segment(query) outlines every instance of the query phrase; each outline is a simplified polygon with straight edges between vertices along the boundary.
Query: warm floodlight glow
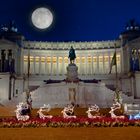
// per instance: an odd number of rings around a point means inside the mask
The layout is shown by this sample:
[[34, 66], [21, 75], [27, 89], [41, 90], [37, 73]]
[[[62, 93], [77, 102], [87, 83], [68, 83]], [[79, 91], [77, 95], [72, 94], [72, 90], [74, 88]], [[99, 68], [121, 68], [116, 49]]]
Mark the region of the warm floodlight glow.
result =
[[53, 19], [53, 16], [50, 10], [46, 8], [42, 8], [44, 7], [40, 8], [37, 8], [32, 14], [31, 19], [34, 26], [40, 29], [45, 29], [49, 27], [52, 23]]

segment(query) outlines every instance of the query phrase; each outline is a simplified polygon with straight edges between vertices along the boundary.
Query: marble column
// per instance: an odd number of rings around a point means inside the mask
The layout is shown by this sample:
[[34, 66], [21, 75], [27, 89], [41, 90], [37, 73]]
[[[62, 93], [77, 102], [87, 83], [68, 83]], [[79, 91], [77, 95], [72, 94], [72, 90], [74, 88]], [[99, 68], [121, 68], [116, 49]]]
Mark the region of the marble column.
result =
[[87, 61], [87, 56], [85, 56], [85, 75], [89, 75], [86, 73], [88, 72]]
[[91, 55], [91, 60], [92, 70], [92, 74], [94, 74], [93, 61], [93, 55]]
[[110, 57], [110, 53], [108, 53], [109, 65], [108, 67], [109, 69], [110, 72], [111, 61]]
[[59, 69], [59, 73], [60, 75], [64, 75], [64, 60], [63, 56], [60, 56], [61, 59], [62, 57], [62, 61], [60, 60], [59, 59], [60, 63], [59, 61], [59, 67], [58, 65]]
[[[18, 48], [16, 53], [15, 64], [16, 65], [15, 70], [17, 73], [17, 74], [21, 74], [21, 64], [20, 66], [21, 62], [21, 58], [22, 60], [21, 55], [21, 48]], [[28, 50], [27, 49], [27, 51], [28, 51]]]
[[0, 50], [0, 73], [2, 70], [2, 62], [1, 59], [2, 61], [1, 56], [1, 48]]
[[5, 50], [5, 59], [8, 60], [8, 50]]
[[81, 69], [82, 68], [81, 65], [81, 56], [79, 56], [79, 67], [81, 67], [77, 69], [79, 69], [79, 74], [81, 75], [82, 74]]
[[51, 64], [50, 71], [50, 75], [53, 75], [53, 71], [52, 70], [53, 66], [52, 62], [53, 64], [52, 60], [52, 56], [51, 55], [50, 66]]
[[33, 56], [33, 73], [31, 74], [35, 74], [35, 56]]
[[[21, 61], [20, 65], [21, 69], [21, 74], [25, 73], [24, 72], [24, 56], [23, 49], [21, 49]], [[15, 69], [15, 51], [16, 50], [12, 51], [12, 59], [14, 62], [13, 61], [14, 65], [14, 71]]]
[[99, 74], [99, 55], [98, 54], [96, 55], [97, 59], [97, 69], [96, 74]]
[[41, 56], [39, 56], [39, 76], [41, 73]]
[[65, 75], [65, 61], [64, 63], [65, 59], [64, 61], [64, 56], [62, 56], [62, 68], [63, 66], [62, 72], [63, 70], [62, 74]]
[[121, 64], [120, 66], [121, 62], [120, 53], [117, 54], [117, 60], [116, 58], [117, 62], [117, 70], [119, 74], [121, 70]]
[[1, 71], [4, 72], [5, 66], [5, 50], [1, 50]]
[[57, 56], [56, 55], [56, 60], [57, 70], [56, 74], [58, 77], [59, 73], [59, 64], [58, 60], [59, 60]]
[[0, 61], [1, 59], [1, 48], [0, 50]]
[[45, 74], [49, 74], [47, 72], [47, 56], [45, 56]]

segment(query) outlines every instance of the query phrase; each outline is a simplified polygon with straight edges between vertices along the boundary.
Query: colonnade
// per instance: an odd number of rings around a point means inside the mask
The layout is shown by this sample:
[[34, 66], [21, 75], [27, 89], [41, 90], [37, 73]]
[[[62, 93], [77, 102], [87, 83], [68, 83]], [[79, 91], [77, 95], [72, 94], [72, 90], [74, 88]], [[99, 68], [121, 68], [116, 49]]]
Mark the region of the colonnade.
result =
[[15, 68], [14, 69], [14, 64], [13, 53], [11, 49], [7, 49], [6, 51], [6, 49], [2, 49], [1, 51], [0, 49], [0, 72], [13, 72]]
[[[67, 73], [66, 68], [68, 66], [69, 62], [69, 60], [67, 56], [60, 56], [55, 55], [51, 56], [33, 56], [31, 53], [30, 58], [30, 74], [47, 75], [64, 75]], [[110, 70], [110, 66], [113, 55], [113, 53], [108, 54], [97, 54], [84, 56], [77, 53], [77, 57], [76, 58], [75, 63], [78, 67], [78, 74], [80, 75], [84, 75], [101, 74], [108, 74]], [[24, 68], [23, 73], [25, 73], [26, 75], [28, 68], [28, 56], [26, 55], [24, 55], [23, 61], [24, 61], [23, 65]], [[121, 72], [121, 57], [120, 53], [117, 53], [116, 58], [117, 56], [117, 66], [118, 72]], [[112, 73], [115, 73], [115, 67], [112, 68]]]

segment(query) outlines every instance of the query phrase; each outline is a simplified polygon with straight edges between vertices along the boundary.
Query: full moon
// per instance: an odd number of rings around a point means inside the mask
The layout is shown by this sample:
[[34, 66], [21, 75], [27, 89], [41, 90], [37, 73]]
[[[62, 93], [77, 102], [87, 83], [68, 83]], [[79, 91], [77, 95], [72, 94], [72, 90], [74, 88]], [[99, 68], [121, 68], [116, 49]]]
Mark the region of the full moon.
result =
[[37, 8], [37, 9], [33, 11], [31, 18], [32, 22], [34, 26], [40, 29], [46, 29], [47, 28], [52, 24], [53, 20], [53, 15], [49, 9], [42, 7], [41, 8]]

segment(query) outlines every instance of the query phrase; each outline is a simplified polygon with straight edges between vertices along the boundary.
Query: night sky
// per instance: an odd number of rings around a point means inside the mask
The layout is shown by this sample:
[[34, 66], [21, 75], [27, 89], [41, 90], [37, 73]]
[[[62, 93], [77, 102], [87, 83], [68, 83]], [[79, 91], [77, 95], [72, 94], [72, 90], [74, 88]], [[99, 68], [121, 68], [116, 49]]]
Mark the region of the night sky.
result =
[[[0, 0], [0, 24], [8, 23], [10, 20], [14, 20], [19, 31], [24, 35], [27, 40], [50, 41], [93, 41], [110, 40], [118, 38], [119, 34], [123, 31], [126, 23], [129, 20], [135, 18], [140, 24], [140, 0]], [[41, 6], [49, 8], [53, 13], [54, 19], [53, 23], [51, 27], [45, 30], [41, 31], [33, 26], [31, 20], [31, 14], [34, 9]]]

